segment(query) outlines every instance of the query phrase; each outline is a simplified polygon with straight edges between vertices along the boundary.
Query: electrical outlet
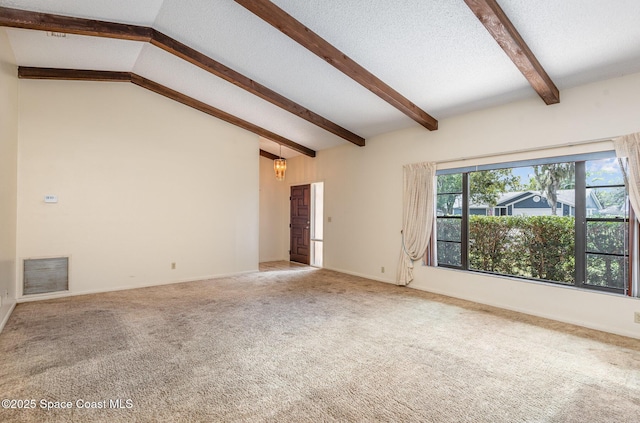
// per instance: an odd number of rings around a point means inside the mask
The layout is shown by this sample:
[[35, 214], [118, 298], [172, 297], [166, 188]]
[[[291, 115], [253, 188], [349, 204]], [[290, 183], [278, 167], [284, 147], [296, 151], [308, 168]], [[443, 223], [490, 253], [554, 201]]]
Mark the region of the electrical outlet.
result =
[[640, 312], [635, 312], [634, 315], [634, 322], [636, 323], [640, 323]]
[[171, 269], [174, 270], [176, 269], [176, 264], [177, 263], [173, 262], [171, 264]]
[[385, 267], [383, 267], [385, 266], [381, 267], [381, 273], [385, 273]]

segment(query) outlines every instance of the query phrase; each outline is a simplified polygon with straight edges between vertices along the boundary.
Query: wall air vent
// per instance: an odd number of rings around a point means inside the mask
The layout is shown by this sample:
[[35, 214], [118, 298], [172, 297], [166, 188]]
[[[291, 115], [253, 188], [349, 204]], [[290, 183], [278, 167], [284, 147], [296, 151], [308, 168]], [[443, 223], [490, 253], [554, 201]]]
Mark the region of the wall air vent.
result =
[[24, 259], [23, 288], [23, 295], [39, 294], [63, 291], [68, 290], [68, 273], [69, 257], [60, 257], [56, 258], [36, 259]]
[[67, 37], [67, 35], [66, 33], [56, 32], [51, 32], [49, 31], [46, 33], [48, 37], [65, 38]]

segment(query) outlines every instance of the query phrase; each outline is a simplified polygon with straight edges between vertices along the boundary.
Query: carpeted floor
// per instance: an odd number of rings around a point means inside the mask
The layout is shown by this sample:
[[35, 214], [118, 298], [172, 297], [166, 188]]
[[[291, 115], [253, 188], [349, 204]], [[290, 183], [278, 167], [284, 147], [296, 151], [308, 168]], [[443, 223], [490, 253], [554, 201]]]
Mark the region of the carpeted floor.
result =
[[[0, 398], [35, 401], [35, 409], [0, 409], [1, 422], [93, 422], [341, 422], [631, 422], [640, 419], [640, 341], [603, 333], [324, 270], [295, 267], [284, 270], [269, 271], [228, 278], [77, 297], [18, 305], [0, 337]], [[72, 408], [44, 410], [41, 402], [72, 402]], [[107, 406], [102, 409], [87, 409], [80, 406]]]

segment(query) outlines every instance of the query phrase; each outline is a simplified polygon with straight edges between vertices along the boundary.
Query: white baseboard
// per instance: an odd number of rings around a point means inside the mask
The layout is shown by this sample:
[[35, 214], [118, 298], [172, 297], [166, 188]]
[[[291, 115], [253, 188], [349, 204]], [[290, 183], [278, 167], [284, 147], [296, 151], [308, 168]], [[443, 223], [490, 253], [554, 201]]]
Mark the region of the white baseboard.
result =
[[390, 279], [386, 279], [373, 276], [359, 273], [335, 268], [328, 267], [324, 267], [324, 269], [330, 270], [350, 275], [364, 278], [377, 281], [396, 285], [395, 280]]
[[16, 302], [21, 303], [53, 299], [92, 294], [111, 292], [134, 289], [182, 283], [191, 282], [228, 277], [237, 276], [245, 274], [257, 272], [258, 268], [254, 270], [203, 276], [171, 281], [138, 285], [126, 285], [99, 289], [79, 291], [67, 291], [55, 293], [37, 294], [19, 297]]
[[289, 261], [289, 258], [285, 258], [279, 257], [281, 258], [262, 258], [258, 261], [261, 263], [269, 262], [282, 261]]
[[450, 293], [432, 289], [426, 289], [422, 287], [418, 287], [409, 285], [408, 287], [414, 289], [448, 297], [455, 298], [479, 304], [482, 304], [501, 309], [529, 315], [570, 324], [578, 326], [632, 338], [640, 339], [639, 334], [633, 332], [587, 322], [575, 320], [564, 317], [560, 317], [546, 313], [542, 313], [516, 307], [511, 307], [488, 301], [480, 301], [469, 297], [455, 296]]
[[1, 333], [9, 319], [14, 309], [15, 309], [16, 303], [14, 300], [7, 309], [4, 316], [3, 316], [1, 321], [0, 322], [0, 333]]

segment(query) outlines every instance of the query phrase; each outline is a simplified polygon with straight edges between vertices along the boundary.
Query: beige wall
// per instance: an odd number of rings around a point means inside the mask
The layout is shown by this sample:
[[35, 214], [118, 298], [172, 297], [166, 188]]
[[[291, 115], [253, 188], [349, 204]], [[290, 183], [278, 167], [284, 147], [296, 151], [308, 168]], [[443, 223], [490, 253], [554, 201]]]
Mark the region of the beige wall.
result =
[[288, 256], [286, 252], [288, 248], [288, 237], [283, 231], [283, 225], [287, 222], [288, 204], [285, 200], [288, 194], [286, 181], [277, 181], [274, 174], [273, 163], [274, 161], [260, 156], [260, 239], [259, 258], [260, 262], [283, 260], [288, 260]]
[[[364, 149], [349, 145], [320, 152], [315, 160], [299, 157], [289, 161], [288, 184], [318, 180], [325, 180], [325, 216], [333, 221], [325, 223], [325, 267], [393, 283], [401, 243], [400, 234], [402, 206], [402, 165], [422, 161], [443, 161], [489, 155], [493, 156], [521, 150], [541, 149], [599, 139], [640, 131], [640, 73], [620, 78], [562, 91], [560, 104], [547, 106], [537, 98], [441, 120], [439, 131], [429, 132], [418, 126], [368, 139]], [[416, 262], [414, 288], [431, 291], [630, 336], [640, 337], [640, 325], [633, 323], [634, 311], [640, 311], [640, 300], [531, 282], [421, 266]], [[591, 146], [582, 145], [549, 151], [549, 155], [581, 152], [593, 149], [610, 148], [610, 144]], [[453, 167], [483, 161], [494, 161], [500, 159], [490, 158], [444, 164], [439, 167]], [[535, 155], [522, 153], [511, 158]]]
[[[70, 292], [77, 294], [192, 280], [256, 270], [258, 262], [258, 205], [259, 199], [258, 136], [130, 84], [89, 82], [20, 80], [19, 182], [17, 246], [17, 259], [70, 255]], [[58, 204], [45, 204], [43, 200], [48, 193], [59, 197]], [[20, 296], [22, 276], [18, 273], [18, 291]]]
[[15, 288], [16, 226], [17, 179], [18, 108], [18, 88], [17, 69], [12, 51], [5, 30], [0, 27], [0, 300], [3, 304], [0, 308], [0, 331], [15, 303], [16, 295]]

